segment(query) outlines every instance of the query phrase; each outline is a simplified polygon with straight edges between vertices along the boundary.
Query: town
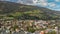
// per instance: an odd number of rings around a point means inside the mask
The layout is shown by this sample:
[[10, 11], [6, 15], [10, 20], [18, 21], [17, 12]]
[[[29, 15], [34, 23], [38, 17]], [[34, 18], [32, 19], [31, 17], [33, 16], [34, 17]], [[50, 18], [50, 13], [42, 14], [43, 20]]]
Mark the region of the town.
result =
[[[59, 23], [60, 25], [59, 21], [60, 22], [59, 20], [23, 20], [11, 19], [0, 19], [0, 34], [59, 34], [60, 30], [59, 28], [60, 26]], [[58, 26], [59, 26], [59, 27], [58, 27]]]
[[60, 34], [60, 0], [0, 0], [0, 34]]

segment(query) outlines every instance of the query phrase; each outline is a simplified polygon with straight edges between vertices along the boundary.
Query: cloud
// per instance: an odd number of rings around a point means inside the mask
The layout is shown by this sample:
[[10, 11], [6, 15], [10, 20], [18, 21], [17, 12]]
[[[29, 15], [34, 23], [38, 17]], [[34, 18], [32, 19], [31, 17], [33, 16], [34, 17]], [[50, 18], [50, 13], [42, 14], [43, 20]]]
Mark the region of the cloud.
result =
[[40, 0], [38, 1], [36, 0], [36, 2], [32, 0], [18, 0], [17, 3], [20, 3], [30, 5], [36, 5], [47, 6], [48, 2], [47, 4], [47, 0]]
[[23, 1], [19, 0], [17, 0], [17, 3], [23, 3]]
[[28, 4], [26, 5], [31, 4], [29, 5], [33, 4], [33, 1], [32, 0], [18, 0], [17, 3]]
[[40, 2], [47, 2], [47, 0], [40, 0]]
[[40, 5], [45, 7], [48, 6], [48, 3], [46, 2], [42, 3], [40, 3]]
[[[32, 0], [18, 0], [15, 2], [24, 4], [29, 5], [36, 5], [47, 6], [48, 2], [47, 4], [47, 0], [37, 0], [39, 1], [36, 0], [36, 2]], [[13, 1], [11, 0], [1, 0], [4, 1]]]
[[48, 8], [53, 10], [60, 11], [60, 5], [59, 5], [55, 3], [50, 3]]
[[60, 0], [55, 0], [56, 2], [60, 2]]
[[[46, 7], [57, 10], [60, 9], [60, 3], [59, 5], [60, 1], [60, 0], [37, 0], [39, 1], [35, 0], [37, 1], [29, 0], [0, 0], [1, 1], [9, 1], [13, 2], [11, 1], [18, 3], [20, 3], [28, 5], [34, 5], [39, 6]], [[59, 3], [58, 4], [58, 2], [59, 2]]]
[[60, 11], [60, 4], [58, 7], [58, 5], [54, 7], [48, 7], [49, 9], [56, 10]]
[[0, 0], [1, 1], [11, 1], [9, 0]]
[[37, 2], [40, 2], [40, 5], [45, 7], [45, 6], [49, 5], [48, 4], [47, 0], [41, 0]]
[[0, 1], [4, 1], [5, 0], [0, 0]]
[[48, 3], [48, 6], [53, 8], [54, 7], [57, 5], [53, 2], [49, 2], [51, 3]]

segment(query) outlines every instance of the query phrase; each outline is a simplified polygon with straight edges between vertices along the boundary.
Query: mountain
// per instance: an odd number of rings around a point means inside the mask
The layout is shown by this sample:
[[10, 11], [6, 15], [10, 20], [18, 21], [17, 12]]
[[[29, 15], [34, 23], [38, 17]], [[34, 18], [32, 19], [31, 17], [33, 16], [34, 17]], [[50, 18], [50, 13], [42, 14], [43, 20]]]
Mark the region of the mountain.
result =
[[11, 17], [15, 19], [21, 19], [26, 20], [24, 19], [29, 20], [41, 20], [39, 19], [46, 20], [54, 20], [52, 19], [56, 20], [54, 19], [60, 19], [60, 12], [59, 11], [55, 11], [47, 8], [34, 6], [29, 5], [25, 5], [17, 3], [4, 1], [0, 1], [0, 18], [3, 18], [1, 17], [6, 18], [4, 17], [8, 18], [6, 17]]

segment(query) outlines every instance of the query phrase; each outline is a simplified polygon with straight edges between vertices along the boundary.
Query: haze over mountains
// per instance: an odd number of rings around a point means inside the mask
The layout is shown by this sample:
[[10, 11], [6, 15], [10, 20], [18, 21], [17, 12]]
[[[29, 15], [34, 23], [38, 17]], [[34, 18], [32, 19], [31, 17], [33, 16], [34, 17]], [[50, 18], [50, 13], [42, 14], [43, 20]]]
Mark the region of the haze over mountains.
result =
[[27, 5], [35, 5], [40, 7], [40, 6], [48, 8], [53, 10], [60, 11], [60, 0], [0, 0], [1, 1], [7, 1], [11, 2], [20, 3]]
[[[53, 19], [51, 20], [56, 19], [60, 19], [60, 12], [58, 11], [51, 10], [47, 8], [34, 6], [29, 5], [25, 5], [12, 2], [0, 1], [0, 15], [2, 15], [6, 15], [5, 16], [6, 17], [12, 17], [18, 19], [28, 19], [35, 20], [35, 19], [39, 20], [40, 19], [45, 20], [49, 20]], [[1, 19], [2, 16], [0, 16]], [[4, 17], [4, 16], [3, 16], [3, 19]]]

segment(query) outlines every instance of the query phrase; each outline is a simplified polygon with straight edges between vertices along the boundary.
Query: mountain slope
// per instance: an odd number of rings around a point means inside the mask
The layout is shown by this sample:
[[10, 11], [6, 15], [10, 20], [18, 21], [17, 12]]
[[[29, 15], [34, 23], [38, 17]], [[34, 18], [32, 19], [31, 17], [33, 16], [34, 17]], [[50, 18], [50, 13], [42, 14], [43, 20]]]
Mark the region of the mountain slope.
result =
[[[59, 15], [60, 12], [58, 11], [54, 11], [46, 8], [33, 6], [20, 4], [11, 2], [0, 1], [0, 15], [3, 15], [4, 17], [2, 18], [8, 17], [12, 17], [18, 19], [32, 19], [33, 20], [37, 19], [41, 20], [40, 19], [46, 20], [49, 19], [47, 20], [54, 19], [59, 19], [60, 17], [60, 13]], [[6, 16], [4, 16], [4, 15], [5, 15]]]

